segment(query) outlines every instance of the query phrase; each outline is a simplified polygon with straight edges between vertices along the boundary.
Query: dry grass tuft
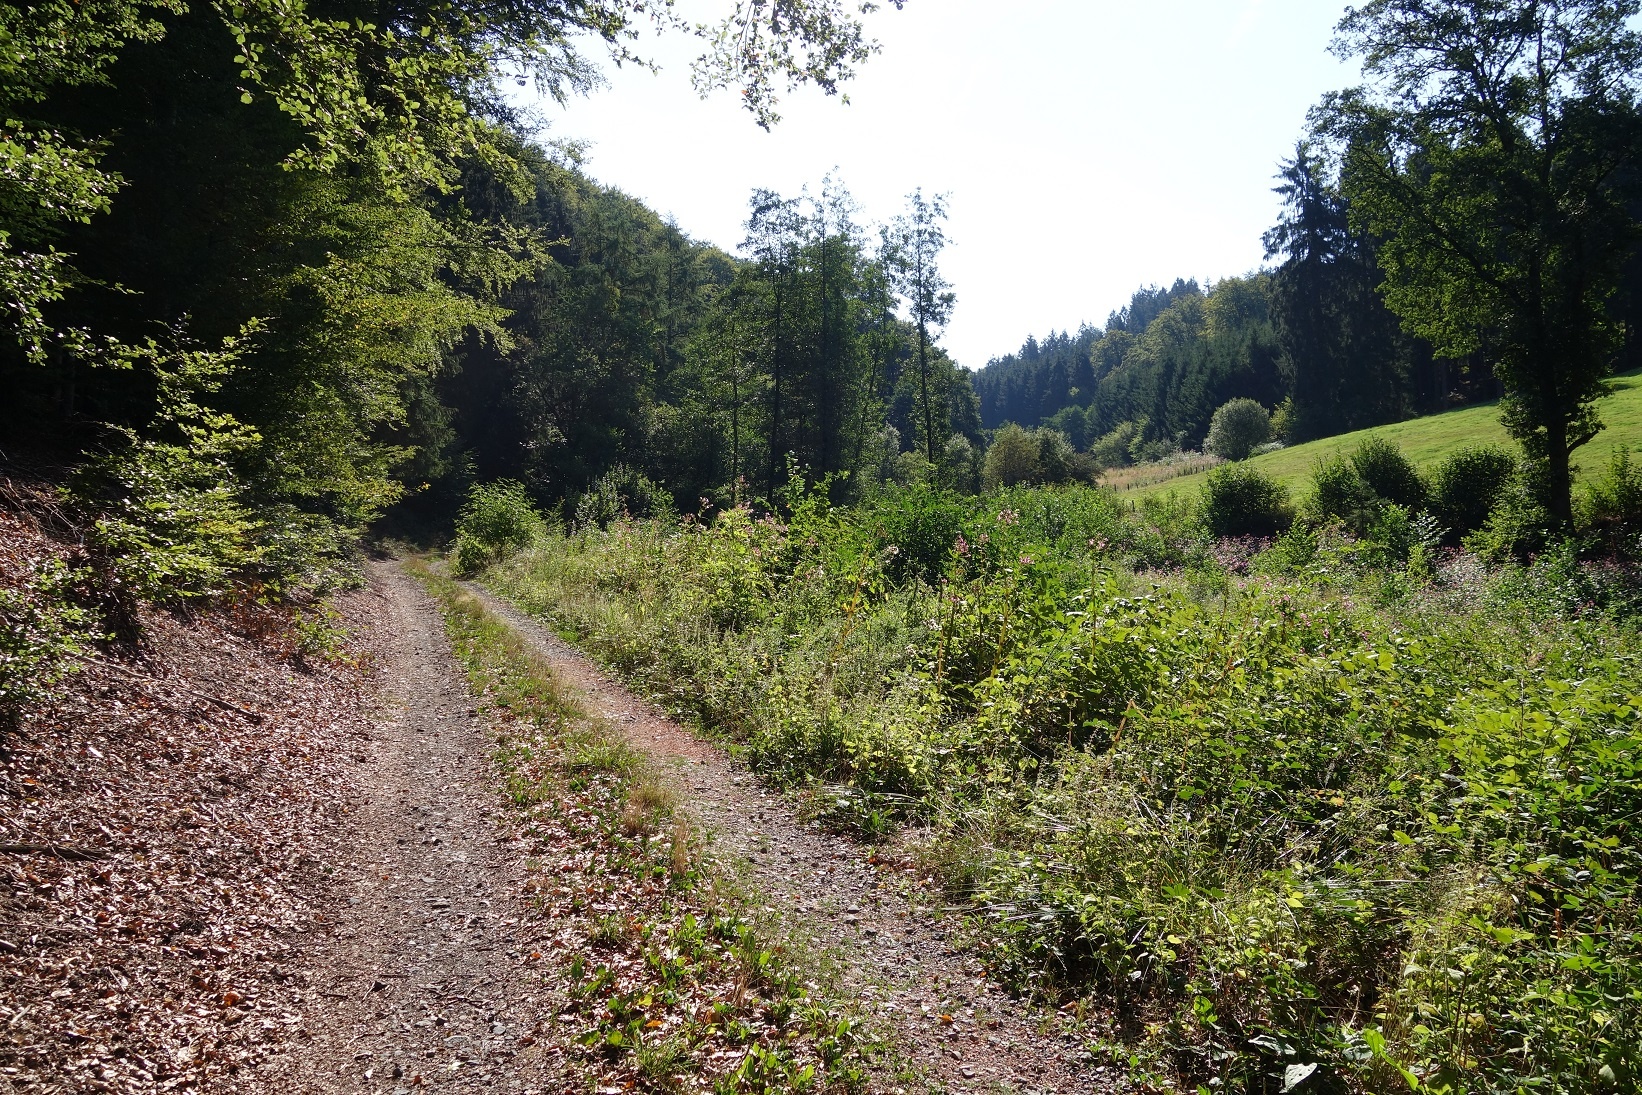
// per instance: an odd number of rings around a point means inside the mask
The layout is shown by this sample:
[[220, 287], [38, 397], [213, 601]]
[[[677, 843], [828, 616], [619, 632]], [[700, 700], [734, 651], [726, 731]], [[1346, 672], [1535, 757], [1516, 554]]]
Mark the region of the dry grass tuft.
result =
[[649, 838], [657, 832], [659, 823], [672, 815], [676, 804], [676, 796], [672, 789], [652, 778], [644, 778], [632, 786], [629, 792], [620, 823], [623, 833], [629, 837]]

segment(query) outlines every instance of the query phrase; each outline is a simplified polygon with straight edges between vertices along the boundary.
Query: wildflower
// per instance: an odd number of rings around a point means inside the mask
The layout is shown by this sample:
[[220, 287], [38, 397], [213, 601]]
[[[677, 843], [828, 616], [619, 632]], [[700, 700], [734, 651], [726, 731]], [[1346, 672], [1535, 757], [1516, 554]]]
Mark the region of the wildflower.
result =
[[1022, 566], [1028, 566], [1032, 565], [1033, 561], [1032, 557], [1029, 555], [1023, 554], [1019, 557], [1019, 561]]
[[1002, 524], [1012, 526], [1018, 522], [1018, 513], [1010, 508], [1005, 507], [999, 514], [997, 519]]
[[957, 555], [961, 557], [968, 557], [970, 550], [969, 546], [963, 535], [959, 533], [955, 542], [954, 549]]

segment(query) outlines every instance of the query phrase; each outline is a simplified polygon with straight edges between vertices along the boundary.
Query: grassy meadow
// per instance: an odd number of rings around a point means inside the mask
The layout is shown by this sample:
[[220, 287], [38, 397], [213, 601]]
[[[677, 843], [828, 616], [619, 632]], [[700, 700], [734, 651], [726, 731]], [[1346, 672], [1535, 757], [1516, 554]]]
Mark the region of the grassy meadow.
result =
[[484, 576], [492, 587], [543, 618], [654, 699], [726, 743], [766, 780], [809, 798], [823, 821], [927, 862], [968, 920], [995, 976], [1081, 1017], [1089, 1051], [1123, 1068], [1141, 1091], [1633, 1091], [1642, 1043], [1641, 857], [1631, 828], [1642, 803], [1642, 670], [1635, 617], [1613, 609], [1632, 580], [1552, 551], [1530, 565], [1487, 569], [1465, 554], [1393, 562], [1332, 531], [1299, 529], [1272, 543], [1209, 540], [1188, 503], [1084, 488], [1009, 490], [971, 499], [914, 488], [845, 511], [802, 498], [785, 520], [736, 508], [706, 520], [633, 522], [550, 535]]
[[[1499, 420], [1498, 405], [1490, 403], [1312, 441], [1253, 457], [1247, 463], [1285, 484], [1295, 496], [1300, 495], [1315, 465], [1336, 455], [1349, 453], [1370, 436], [1393, 441], [1423, 471], [1460, 448], [1490, 443], [1515, 450]], [[1607, 427], [1594, 440], [1575, 454], [1576, 463], [1588, 474], [1606, 468], [1618, 448], [1642, 449], [1642, 372], [1632, 372], [1612, 379], [1613, 393], [1599, 402], [1598, 409]], [[1111, 470], [1101, 482], [1133, 498], [1176, 491], [1185, 496], [1194, 496], [1207, 478], [1208, 468], [1180, 473], [1191, 466], [1177, 462]]]

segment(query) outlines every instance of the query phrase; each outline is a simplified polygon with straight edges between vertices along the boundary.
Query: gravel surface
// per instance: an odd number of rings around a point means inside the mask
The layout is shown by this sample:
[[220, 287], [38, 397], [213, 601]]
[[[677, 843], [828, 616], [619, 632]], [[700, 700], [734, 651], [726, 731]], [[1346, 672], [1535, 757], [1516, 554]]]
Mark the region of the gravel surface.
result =
[[561, 1000], [527, 958], [533, 939], [523, 898], [524, 860], [509, 844], [491, 763], [486, 724], [450, 651], [437, 609], [424, 591], [395, 566], [374, 566], [373, 578], [389, 599], [383, 625], [393, 639], [384, 645], [385, 708], [359, 775], [363, 802], [340, 837], [342, 870], [336, 914], [308, 943], [317, 994], [329, 1003], [324, 1018], [310, 1021], [311, 1039], [268, 1068], [280, 1082], [263, 1090], [335, 1093], [462, 1091], [527, 1094], [578, 1091], [584, 1086], [540, 1024], [558, 1013]]
[[1117, 1089], [1117, 1076], [1091, 1068], [1076, 1038], [1062, 1029], [1057, 1015], [1022, 1005], [986, 979], [981, 963], [956, 945], [953, 921], [942, 918], [935, 893], [920, 902], [921, 881], [869, 848], [799, 821], [789, 798], [763, 788], [746, 770], [601, 672], [594, 663], [509, 603], [478, 587], [469, 588], [534, 645], [563, 684], [579, 692], [584, 707], [614, 724], [673, 781], [683, 806], [709, 834], [715, 853], [786, 928], [838, 964], [841, 987], [889, 1032], [906, 1056], [953, 1092], [1013, 1092], [1055, 1095]]
[[[452, 655], [436, 604], [397, 565], [373, 564], [371, 589], [339, 601], [367, 670], [294, 670], [257, 622], [153, 617], [146, 663], [89, 669], [70, 696], [0, 749], [0, 834], [14, 849], [0, 859], [11, 879], [0, 900], [0, 1090], [78, 1092], [239, 1091], [419, 1095], [432, 1090], [548, 1095], [588, 1091], [587, 1073], [571, 1050], [554, 932], [582, 927], [543, 913], [527, 892], [528, 871], [553, 871], [503, 801], [491, 755], [495, 734]], [[592, 663], [507, 604], [480, 594], [533, 645], [586, 709], [620, 728], [674, 786], [724, 868], [740, 878], [754, 905], [837, 970], [837, 987], [896, 1042], [913, 1069], [948, 1091], [1066, 1094], [1116, 1087], [1084, 1067], [1077, 1042], [1049, 1015], [1012, 1002], [960, 948], [910, 865], [800, 822], [787, 800], [599, 672]], [[16, 850], [60, 843], [90, 850], [89, 862]], [[884, 1076], [878, 1091], [918, 1085]]]

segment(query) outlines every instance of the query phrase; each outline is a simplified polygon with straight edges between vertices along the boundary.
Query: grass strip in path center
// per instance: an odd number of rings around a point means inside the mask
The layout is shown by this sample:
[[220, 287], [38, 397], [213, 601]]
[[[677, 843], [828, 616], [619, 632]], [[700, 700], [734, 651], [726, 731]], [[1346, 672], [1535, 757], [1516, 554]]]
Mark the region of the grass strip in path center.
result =
[[498, 722], [496, 761], [508, 801], [516, 812], [516, 837], [531, 869], [528, 883], [546, 937], [533, 957], [548, 963], [564, 981], [573, 1009], [559, 1020], [571, 1033], [591, 1087], [598, 1091], [705, 1091], [733, 1093], [865, 1090], [873, 1057], [881, 1049], [843, 1006], [828, 997], [785, 946], [767, 940], [703, 863], [686, 822], [674, 812], [671, 791], [649, 774], [643, 757], [567, 697], [540, 658], [478, 599], [416, 559], [405, 568], [433, 594], [468, 682]]

